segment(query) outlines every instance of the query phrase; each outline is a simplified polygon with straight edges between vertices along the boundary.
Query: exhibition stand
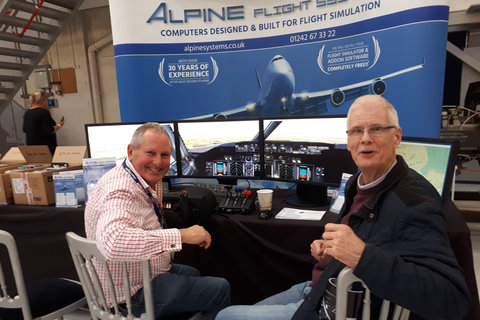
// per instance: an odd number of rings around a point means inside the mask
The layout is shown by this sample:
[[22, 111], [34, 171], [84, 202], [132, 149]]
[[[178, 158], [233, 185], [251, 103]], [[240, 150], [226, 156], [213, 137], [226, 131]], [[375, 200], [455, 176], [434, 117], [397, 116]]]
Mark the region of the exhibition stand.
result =
[[[292, 220], [274, 219], [260, 220], [255, 212], [249, 215], [216, 213], [212, 214], [205, 227], [212, 236], [212, 246], [206, 250], [196, 246], [184, 245], [182, 251], [175, 254], [174, 262], [187, 264], [197, 267], [203, 275], [219, 276], [228, 279], [232, 287], [232, 304], [250, 304], [286, 289], [292, 285], [310, 279], [314, 261], [310, 254], [310, 242], [321, 237], [325, 223], [336, 221], [337, 215], [327, 212], [320, 221]], [[84, 207], [74, 208], [62, 208], [39, 206], [8, 205], [0, 207], [0, 228], [12, 233], [17, 242], [26, 283], [30, 283], [41, 278], [56, 277], [77, 278], [75, 270], [65, 238], [65, 232], [72, 231], [84, 237]], [[473, 264], [472, 249], [469, 230], [458, 211], [451, 201], [447, 201], [445, 207], [448, 233], [453, 250], [462, 268], [473, 299], [472, 308], [467, 319], [480, 319], [480, 311]], [[272, 210], [276, 213], [286, 206], [286, 199], [294, 192], [290, 190], [275, 190]], [[328, 208], [307, 208], [311, 210]]]

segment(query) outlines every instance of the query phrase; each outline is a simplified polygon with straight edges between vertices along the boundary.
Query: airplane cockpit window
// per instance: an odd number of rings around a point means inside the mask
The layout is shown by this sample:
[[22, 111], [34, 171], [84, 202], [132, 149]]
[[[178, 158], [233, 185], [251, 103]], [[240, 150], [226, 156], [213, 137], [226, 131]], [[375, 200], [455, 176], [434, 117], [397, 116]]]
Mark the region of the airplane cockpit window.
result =
[[346, 147], [347, 136], [345, 132], [346, 126], [346, 118], [314, 118], [310, 119], [290, 119], [264, 120], [264, 134], [265, 170], [266, 178], [297, 182], [315, 182], [329, 184], [339, 184], [343, 172], [354, 173], [357, 169]]
[[[184, 176], [195, 177], [223, 177], [256, 178], [260, 177], [260, 147], [258, 139], [259, 133], [259, 120], [237, 121], [224, 121], [216, 120], [214, 121], [186, 122], [178, 122], [178, 128], [180, 139], [180, 144], [185, 146], [186, 152], [182, 157], [182, 171]], [[188, 170], [183, 169], [186, 164], [188, 166]]]

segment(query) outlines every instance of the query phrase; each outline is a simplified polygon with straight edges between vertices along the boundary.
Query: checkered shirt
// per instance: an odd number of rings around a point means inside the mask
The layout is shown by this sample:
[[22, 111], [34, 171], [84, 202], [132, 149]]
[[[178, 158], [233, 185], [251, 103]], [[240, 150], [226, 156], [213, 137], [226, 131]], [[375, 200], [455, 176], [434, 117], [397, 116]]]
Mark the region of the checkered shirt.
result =
[[[171, 264], [171, 253], [182, 250], [181, 236], [178, 229], [163, 229], [154, 210], [152, 200], [121, 165], [117, 166], [105, 174], [97, 183], [93, 192], [89, 196], [85, 211], [85, 224], [87, 238], [96, 240], [99, 249], [109, 262], [113, 280], [117, 294], [117, 300], [120, 304], [125, 301], [122, 280], [122, 267], [120, 261], [128, 261], [127, 266], [130, 279], [131, 295], [135, 294], [143, 285], [140, 260], [150, 259], [152, 277], [169, 271]], [[126, 164], [137, 176], [142, 186], [150, 191], [161, 209], [161, 183], [157, 184], [155, 191], [145, 182], [127, 159]], [[107, 289], [104, 267], [94, 259], [94, 265], [99, 275], [103, 287]], [[108, 290], [103, 290], [108, 303], [111, 307], [111, 299]]]

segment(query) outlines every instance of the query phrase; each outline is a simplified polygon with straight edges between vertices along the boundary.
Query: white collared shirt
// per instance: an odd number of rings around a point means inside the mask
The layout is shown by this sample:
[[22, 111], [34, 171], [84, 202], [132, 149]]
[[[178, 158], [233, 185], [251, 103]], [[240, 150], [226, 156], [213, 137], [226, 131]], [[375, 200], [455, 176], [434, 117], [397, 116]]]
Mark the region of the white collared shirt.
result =
[[357, 180], [357, 185], [359, 189], [368, 189], [374, 187], [379, 184], [384, 180], [386, 176], [392, 169], [397, 163], [397, 160], [395, 159], [394, 163], [386, 173], [377, 179], [370, 183], [363, 185], [360, 184], [360, 180], [363, 174], [363, 173], [360, 174]]

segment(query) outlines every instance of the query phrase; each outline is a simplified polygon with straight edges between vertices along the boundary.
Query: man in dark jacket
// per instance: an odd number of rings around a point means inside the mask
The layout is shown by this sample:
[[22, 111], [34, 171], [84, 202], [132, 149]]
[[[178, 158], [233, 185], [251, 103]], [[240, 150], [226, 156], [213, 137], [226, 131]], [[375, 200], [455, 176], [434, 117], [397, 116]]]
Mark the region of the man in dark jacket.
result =
[[327, 224], [322, 238], [311, 243], [311, 255], [318, 260], [312, 273], [312, 280], [294, 286], [288, 290], [266, 299], [253, 306], [232, 306], [221, 311], [215, 319], [319, 319], [319, 311], [329, 278], [336, 277], [345, 266], [352, 267], [355, 275], [364, 281], [373, 294], [372, 313], [375, 320], [381, 299], [386, 299], [410, 310], [424, 319], [461, 319], [468, 310], [469, 295], [462, 272], [450, 248], [440, 196], [434, 187], [418, 173], [408, 167], [405, 162], [395, 151], [401, 141], [402, 131], [399, 125], [396, 111], [388, 101], [379, 96], [369, 95], [358, 98], [352, 105], [348, 115], [348, 149], [361, 172], [350, 178], [345, 189], [345, 200], [337, 224]]

